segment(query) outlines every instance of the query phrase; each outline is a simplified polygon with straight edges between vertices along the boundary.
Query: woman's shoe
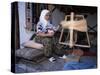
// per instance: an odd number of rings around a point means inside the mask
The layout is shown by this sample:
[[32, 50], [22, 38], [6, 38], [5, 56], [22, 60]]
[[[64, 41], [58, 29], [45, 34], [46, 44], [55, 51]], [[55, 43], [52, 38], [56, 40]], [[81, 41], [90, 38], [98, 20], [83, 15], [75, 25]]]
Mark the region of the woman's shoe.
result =
[[48, 59], [50, 60], [48, 61], [52, 62], [56, 60], [54, 57], [52, 57]]

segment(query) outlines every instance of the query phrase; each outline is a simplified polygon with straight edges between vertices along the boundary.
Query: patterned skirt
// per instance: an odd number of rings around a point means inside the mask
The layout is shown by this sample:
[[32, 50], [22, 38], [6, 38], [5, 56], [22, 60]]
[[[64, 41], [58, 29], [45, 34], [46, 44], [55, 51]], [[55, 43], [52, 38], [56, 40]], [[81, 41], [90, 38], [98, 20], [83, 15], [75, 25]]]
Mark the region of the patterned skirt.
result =
[[44, 55], [47, 57], [48, 57], [52, 56], [52, 52], [53, 48], [52, 50], [53, 42], [53, 38], [51, 37], [46, 37], [36, 36], [35, 38], [35, 42], [42, 44], [43, 44], [44, 48], [43, 46]]

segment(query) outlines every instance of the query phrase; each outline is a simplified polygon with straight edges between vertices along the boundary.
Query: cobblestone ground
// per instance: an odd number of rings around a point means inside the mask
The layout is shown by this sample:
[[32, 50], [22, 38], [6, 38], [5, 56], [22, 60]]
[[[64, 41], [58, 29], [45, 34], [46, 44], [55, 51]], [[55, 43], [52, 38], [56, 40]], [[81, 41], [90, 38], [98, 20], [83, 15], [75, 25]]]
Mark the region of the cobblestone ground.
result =
[[[57, 58], [56, 57], [57, 60], [53, 62], [49, 62], [48, 59], [46, 59], [43, 61], [39, 63], [30, 62], [25, 60], [20, 60], [18, 64], [16, 64], [15, 70], [16, 68], [16, 73], [22, 73], [35, 72], [41, 72], [54, 71], [62, 71], [65, 61], [63, 59]], [[90, 59], [91, 58], [94, 62], [95, 64], [96, 62], [96, 58], [94, 57], [86, 57], [88, 56], [80, 58], [83, 60], [86, 59]]]

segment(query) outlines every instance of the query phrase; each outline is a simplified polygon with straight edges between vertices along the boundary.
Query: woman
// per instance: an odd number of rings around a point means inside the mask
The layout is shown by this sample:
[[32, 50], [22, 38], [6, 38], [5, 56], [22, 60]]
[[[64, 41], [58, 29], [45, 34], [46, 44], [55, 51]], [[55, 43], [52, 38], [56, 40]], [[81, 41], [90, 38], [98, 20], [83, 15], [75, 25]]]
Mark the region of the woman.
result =
[[39, 22], [37, 24], [37, 36], [35, 37], [35, 41], [39, 43], [43, 44], [44, 48], [43, 46], [44, 54], [45, 56], [49, 58], [49, 62], [50, 60], [51, 62], [55, 60], [55, 58], [53, 56], [52, 52], [53, 48], [52, 50], [53, 40], [53, 38], [52, 38], [54, 34], [54, 33], [56, 30], [56, 29], [50, 22], [50, 14], [49, 10], [45, 10], [47, 9], [43, 10], [42, 11], [40, 15]]

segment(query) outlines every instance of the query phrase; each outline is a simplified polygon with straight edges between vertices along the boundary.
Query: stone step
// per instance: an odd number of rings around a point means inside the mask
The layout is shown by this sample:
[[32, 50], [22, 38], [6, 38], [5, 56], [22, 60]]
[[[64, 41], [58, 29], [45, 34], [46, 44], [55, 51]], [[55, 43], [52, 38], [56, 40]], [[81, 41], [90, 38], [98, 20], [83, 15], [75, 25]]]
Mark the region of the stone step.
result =
[[38, 57], [43, 55], [43, 50], [36, 49], [30, 48], [22, 48], [24, 49], [19, 49], [15, 51], [15, 56], [18, 57], [24, 58], [29, 60], [33, 60], [37, 58]]

